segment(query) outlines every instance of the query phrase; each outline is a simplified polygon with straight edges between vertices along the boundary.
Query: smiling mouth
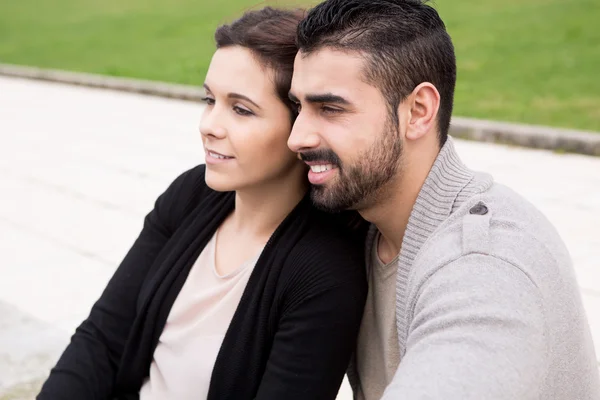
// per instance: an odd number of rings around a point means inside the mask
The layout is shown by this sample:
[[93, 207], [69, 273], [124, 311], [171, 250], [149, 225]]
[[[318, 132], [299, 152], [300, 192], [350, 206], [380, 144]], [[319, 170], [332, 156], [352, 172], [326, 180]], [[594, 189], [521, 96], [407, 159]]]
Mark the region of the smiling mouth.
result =
[[309, 165], [311, 172], [316, 173], [322, 173], [333, 169], [337, 167], [336, 166], [332, 164], [312, 164], [314, 165]]
[[219, 153], [217, 153], [213, 151], [207, 150], [207, 154], [211, 157], [218, 159], [232, 159], [233, 157], [226, 156]]

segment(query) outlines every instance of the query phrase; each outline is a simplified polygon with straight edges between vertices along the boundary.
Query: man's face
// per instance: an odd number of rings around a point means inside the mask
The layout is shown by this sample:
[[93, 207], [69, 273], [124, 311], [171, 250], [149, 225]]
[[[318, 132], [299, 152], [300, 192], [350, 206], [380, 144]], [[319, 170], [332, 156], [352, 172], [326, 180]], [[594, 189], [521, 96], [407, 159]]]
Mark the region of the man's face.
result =
[[399, 168], [402, 149], [398, 126], [393, 122], [386, 102], [379, 89], [365, 82], [362, 73], [365, 61], [356, 53], [343, 52], [325, 48], [306, 56], [301, 53], [296, 57], [290, 97], [300, 108], [287, 145], [311, 167], [308, 176], [312, 186], [312, 200], [318, 207], [331, 211], [339, 211], [345, 209], [363, 209], [369, 207], [381, 196], [386, 184], [396, 177]]

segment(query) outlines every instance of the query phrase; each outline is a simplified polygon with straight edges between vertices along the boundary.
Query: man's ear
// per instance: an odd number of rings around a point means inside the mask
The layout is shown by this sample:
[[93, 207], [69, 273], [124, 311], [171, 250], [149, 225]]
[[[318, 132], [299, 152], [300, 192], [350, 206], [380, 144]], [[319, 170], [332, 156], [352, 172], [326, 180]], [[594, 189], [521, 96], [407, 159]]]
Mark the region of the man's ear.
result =
[[407, 122], [406, 137], [407, 140], [418, 140], [436, 127], [437, 117], [440, 104], [440, 94], [434, 85], [428, 82], [425, 82], [418, 85], [408, 97], [409, 118]]

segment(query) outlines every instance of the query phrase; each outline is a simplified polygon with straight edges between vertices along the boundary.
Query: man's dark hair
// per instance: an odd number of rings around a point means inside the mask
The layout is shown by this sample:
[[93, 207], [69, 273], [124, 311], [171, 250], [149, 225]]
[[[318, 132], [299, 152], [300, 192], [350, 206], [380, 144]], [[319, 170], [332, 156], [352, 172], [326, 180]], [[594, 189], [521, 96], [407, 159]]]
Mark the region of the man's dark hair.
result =
[[418, 0], [326, 0], [309, 11], [298, 27], [297, 42], [299, 51], [306, 55], [323, 48], [356, 51], [365, 56], [366, 64], [364, 74], [367, 82], [378, 88], [387, 100], [393, 120], [398, 123], [397, 109], [400, 103], [421, 83], [430, 82], [438, 89], [441, 98], [438, 118], [440, 146], [444, 144], [447, 138], [453, 106], [453, 100], [456, 77], [456, 62], [453, 45], [443, 22], [435, 9]]

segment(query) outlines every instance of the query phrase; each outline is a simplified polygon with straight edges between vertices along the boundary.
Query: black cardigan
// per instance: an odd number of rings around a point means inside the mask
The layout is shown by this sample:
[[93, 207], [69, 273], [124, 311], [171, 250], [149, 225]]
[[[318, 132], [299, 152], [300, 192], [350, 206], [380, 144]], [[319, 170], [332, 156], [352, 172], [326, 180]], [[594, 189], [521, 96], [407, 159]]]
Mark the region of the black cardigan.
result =
[[[351, 232], [342, 226], [349, 220], [343, 215], [331, 215], [315, 210], [307, 195], [285, 219], [269, 240], [252, 273], [224, 339], [213, 370], [208, 396], [208, 400], [243, 399], [335, 399], [355, 345], [367, 292], [363, 248], [363, 229]], [[234, 193], [215, 192], [206, 186], [204, 178], [205, 167], [201, 165], [179, 176], [156, 201], [154, 209], [146, 216], [141, 233], [113, 276], [88, 317], [77, 329], [68, 346], [51, 372], [37, 399], [91, 400], [136, 399], [149, 370], [153, 355], [170, 310], [195, 260], [226, 217], [234, 209]]]

